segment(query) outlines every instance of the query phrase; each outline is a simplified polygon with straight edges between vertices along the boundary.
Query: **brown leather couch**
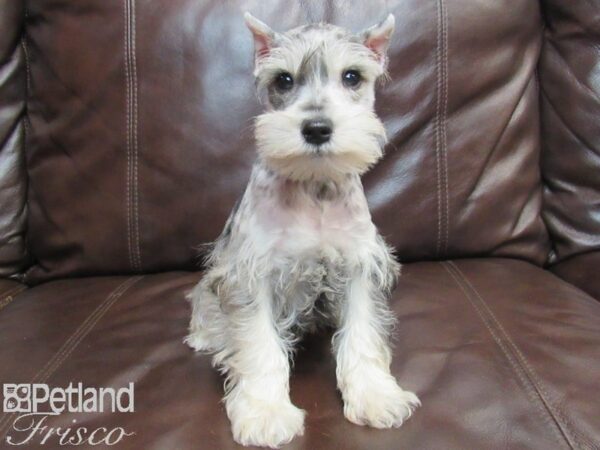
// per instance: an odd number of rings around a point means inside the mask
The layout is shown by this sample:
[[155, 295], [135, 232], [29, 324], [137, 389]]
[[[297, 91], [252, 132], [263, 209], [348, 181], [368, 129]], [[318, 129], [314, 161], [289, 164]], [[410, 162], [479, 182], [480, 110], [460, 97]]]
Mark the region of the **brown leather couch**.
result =
[[[45, 383], [56, 388], [81, 381], [86, 386], [120, 387], [135, 382], [135, 413], [66, 413], [47, 418], [47, 427], [123, 428], [134, 433], [114, 447], [126, 449], [235, 449], [222, 403], [222, 381], [206, 356], [194, 354], [182, 343], [190, 311], [184, 295], [200, 277], [196, 247], [215, 238], [246, 182], [253, 157], [251, 117], [260, 110], [253, 90], [251, 34], [243, 27], [242, 11], [248, 10], [277, 29], [323, 19], [358, 30], [393, 12], [398, 23], [390, 51], [390, 81], [380, 88], [377, 106], [390, 136], [386, 157], [363, 179], [375, 221], [406, 265], [391, 302], [400, 322], [396, 330], [393, 371], [403, 386], [417, 393], [424, 404], [400, 429], [381, 431], [356, 426], [344, 420], [327, 336], [310, 337], [297, 356], [290, 390], [294, 402], [307, 411], [306, 433], [287, 446], [291, 449], [600, 449], [600, 6], [600, 0], [265, 0], [259, 1], [176, 0], [4, 0], [0, 8], [0, 275], [0, 383]], [[1, 413], [0, 447], [13, 431], [15, 414]], [[55, 437], [42, 448], [60, 448]], [[39, 436], [25, 447], [38, 448]]]

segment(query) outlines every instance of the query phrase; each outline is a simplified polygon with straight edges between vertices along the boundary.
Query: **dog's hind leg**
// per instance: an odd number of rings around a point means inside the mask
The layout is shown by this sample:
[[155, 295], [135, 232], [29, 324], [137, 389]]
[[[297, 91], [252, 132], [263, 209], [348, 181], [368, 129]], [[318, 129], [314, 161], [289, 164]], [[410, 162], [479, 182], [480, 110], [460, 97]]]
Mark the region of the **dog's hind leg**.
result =
[[196, 351], [199, 351], [212, 353], [220, 350], [224, 347], [225, 338], [224, 334], [227, 329], [227, 319], [221, 309], [220, 300], [217, 294], [217, 287], [219, 282], [220, 276], [209, 272], [204, 277], [187, 296], [192, 306], [192, 313], [189, 328], [189, 333], [185, 339], [184, 342]]

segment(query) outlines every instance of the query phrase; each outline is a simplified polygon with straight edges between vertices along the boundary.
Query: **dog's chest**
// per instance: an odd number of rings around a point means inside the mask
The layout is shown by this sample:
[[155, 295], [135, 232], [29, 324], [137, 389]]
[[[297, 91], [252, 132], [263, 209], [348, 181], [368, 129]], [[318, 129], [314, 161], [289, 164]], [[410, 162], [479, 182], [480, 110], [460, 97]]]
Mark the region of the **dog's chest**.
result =
[[271, 252], [285, 256], [316, 256], [331, 257], [348, 255], [363, 241], [369, 239], [375, 231], [361, 185], [356, 183], [343, 186], [328, 184], [313, 184], [282, 182], [273, 184], [261, 190], [254, 197], [254, 213], [257, 230], [263, 242]]

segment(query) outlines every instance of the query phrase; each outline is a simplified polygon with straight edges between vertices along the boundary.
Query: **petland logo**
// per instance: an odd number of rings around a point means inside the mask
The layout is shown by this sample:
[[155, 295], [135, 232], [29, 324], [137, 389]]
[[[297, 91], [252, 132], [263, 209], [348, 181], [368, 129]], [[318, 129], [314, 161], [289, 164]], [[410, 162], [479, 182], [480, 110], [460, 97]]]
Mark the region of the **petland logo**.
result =
[[34, 384], [3, 384], [3, 411], [7, 414], [18, 414], [8, 431], [6, 438], [7, 443], [14, 446], [21, 446], [35, 444], [52, 446], [57, 443], [62, 446], [92, 445], [111, 446], [118, 444], [125, 438], [136, 434], [121, 427], [110, 429], [103, 427], [92, 429], [77, 425], [77, 420], [73, 419], [68, 427], [51, 427], [47, 425], [50, 416], [57, 416], [63, 413], [133, 413], [135, 409], [134, 402], [134, 383], [120, 389], [84, 387], [81, 382], [74, 386], [72, 382], [65, 388], [52, 388], [45, 384], [38, 383]]

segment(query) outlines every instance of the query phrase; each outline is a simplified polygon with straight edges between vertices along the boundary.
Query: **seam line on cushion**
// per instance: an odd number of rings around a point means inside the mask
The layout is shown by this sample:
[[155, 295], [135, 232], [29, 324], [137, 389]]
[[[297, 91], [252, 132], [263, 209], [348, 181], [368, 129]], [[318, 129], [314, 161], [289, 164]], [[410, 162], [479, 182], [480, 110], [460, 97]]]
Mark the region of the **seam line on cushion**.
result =
[[450, 268], [449, 263], [441, 263], [454, 281], [464, 293], [466, 298], [474, 309], [509, 363], [518, 379], [519, 379], [525, 391], [533, 403], [541, 413], [542, 420], [549, 425], [559, 442], [566, 442], [569, 449], [574, 449], [561, 431], [553, 416], [544, 405], [538, 392], [536, 392], [532, 382], [527, 377], [525, 373], [507, 347], [501, 336], [499, 336], [497, 331], [493, 328], [485, 314], [469, 293], [465, 283], [458, 279], [458, 274]]
[[504, 327], [493, 312], [484, 299], [463, 272], [451, 260], [449, 263], [457, 272], [478, 298], [491, 319], [495, 325], [502, 334], [509, 345], [512, 349], [518, 361], [538, 392], [540, 397], [549, 411], [554, 417], [566, 437], [570, 435], [572, 441], [580, 448], [585, 448], [575, 437], [582, 439], [588, 445], [592, 448], [596, 447], [591, 440], [582, 435], [571, 427], [569, 421], [559, 408], [552, 404], [550, 396], [542, 381], [518, 346], [514, 342]]
[[443, 35], [444, 51], [443, 66], [444, 82], [443, 87], [444, 91], [443, 98], [442, 111], [443, 115], [442, 130], [443, 169], [445, 212], [445, 233], [443, 243], [443, 254], [446, 255], [448, 246], [449, 236], [449, 193], [448, 170], [448, 157], [447, 134], [447, 127], [449, 84], [448, 72], [449, 68], [448, 55], [448, 47], [449, 43], [448, 32], [449, 23], [448, 14], [448, 5], [442, 0], [443, 12]]
[[[21, 44], [24, 54], [26, 74], [26, 90], [27, 96], [31, 90], [31, 72], [29, 54], [27, 46], [26, 34], [24, 30], [21, 37]], [[24, 16], [24, 23], [27, 24], [28, 18], [29, 13], [27, 7], [25, 7]], [[25, 98], [28, 100], [28, 97]]]
[[435, 147], [436, 161], [437, 215], [436, 255], [439, 255], [441, 244], [442, 216], [441, 199], [441, 182], [440, 159], [440, 148], [439, 143], [441, 100], [440, 102], [441, 82], [440, 70], [441, 62], [441, 30], [439, 17], [440, 9], [440, 3], [438, 0], [438, 9], [437, 13], [438, 17], [437, 34], [436, 59], [436, 104], [435, 127]]
[[[117, 300], [131, 287], [142, 279], [143, 275], [126, 279], [106, 297], [82, 323], [75, 331], [65, 342], [57, 352], [32, 379], [31, 384], [46, 382], [66, 360]], [[0, 440], [5, 438], [4, 437], [14, 413], [6, 414], [0, 419]]]
[[13, 292], [14, 291], [21, 287], [22, 286], [14, 286], [12, 287], [7, 289], [1, 293], [0, 294], [0, 298], [4, 298], [6, 296], [10, 296]]
[[135, 0], [124, 0], [124, 41], [126, 84], [126, 146], [127, 166], [126, 189], [127, 232], [129, 261], [132, 271], [141, 272], [141, 258], [139, 233], [138, 178], [138, 110], [137, 93], [138, 89], [137, 80], [137, 61], [135, 43]]
[[138, 87], [137, 64], [136, 37], [136, 31], [137, 27], [136, 18], [136, 0], [131, 0], [132, 23], [131, 30], [132, 32], [131, 37], [132, 53], [133, 59], [132, 63], [134, 87], [133, 92], [134, 106], [133, 110], [134, 114], [133, 118], [134, 120], [133, 136], [134, 150], [133, 154], [134, 158], [133, 172], [134, 194], [134, 226], [135, 236], [134, 247], [137, 259], [138, 271], [142, 270], [140, 242], [139, 211], [139, 194], [138, 171], [139, 150], [138, 139]]
[[446, 254], [448, 243], [449, 215], [449, 204], [447, 154], [447, 128], [448, 82], [448, 15], [447, 6], [444, 0], [438, 0], [437, 22], [436, 77], [436, 107], [435, 130], [436, 165], [437, 191], [437, 211], [438, 215], [436, 249], [436, 255]]
[[[25, 61], [26, 77], [26, 89], [24, 107], [24, 115], [23, 119], [24, 133], [24, 148], [26, 148], [28, 137], [31, 133], [29, 121], [28, 107], [31, 90], [31, 72], [29, 52], [27, 44], [26, 28], [24, 29], [21, 38], [21, 48], [22, 46]], [[26, 27], [28, 21], [29, 13], [27, 6], [25, 6], [24, 16], [25, 20], [25, 27]]]
[[126, 159], [126, 196], [125, 200], [126, 206], [126, 221], [128, 252], [130, 267], [134, 269], [131, 230], [131, 216], [130, 201], [131, 197], [130, 190], [130, 169], [131, 165], [130, 146], [130, 94], [131, 86], [129, 63], [129, 56], [128, 7], [128, 0], [124, 0], [123, 5], [124, 46], [124, 53], [125, 83], [125, 94], [126, 109], [125, 113], [126, 125], [126, 137], [125, 141]]
[[27, 286], [20, 285], [7, 290], [0, 295], [0, 310], [1, 310], [13, 301], [15, 297], [23, 291], [27, 289]]
[[[463, 292], [474, 309], [509, 363], [531, 400], [542, 414], [542, 419], [550, 426], [559, 442], [565, 442], [570, 449], [580, 448], [574, 446], [564, 428], [553, 411], [538, 385], [524, 365], [523, 360], [519, 358], [515, 351], [515, 347], [505, 330], [497, 320], [481, 296], [458, 267], [451, 262], [444, 262], [443, 266]], [[476, 300], [470, 293], [476, 296]]]

